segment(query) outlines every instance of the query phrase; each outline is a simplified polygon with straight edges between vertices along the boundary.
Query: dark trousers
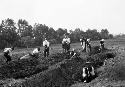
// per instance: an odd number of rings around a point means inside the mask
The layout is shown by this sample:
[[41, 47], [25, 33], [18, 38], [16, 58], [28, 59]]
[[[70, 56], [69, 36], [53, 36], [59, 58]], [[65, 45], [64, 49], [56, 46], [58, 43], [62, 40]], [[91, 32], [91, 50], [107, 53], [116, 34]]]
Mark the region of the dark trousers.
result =
[[86, 48], [86, 52], [89, 53], [91, 52], [91, 45], [89, 43]]
[[48, 47], [44, 49], [44, 57], [48, 57], [49, 55], [49, 47]]
[[104, 44], [101, 44], [101, 48], [103, 51], [104, 47]]
[[5, 58], [6, 56], [7, 61], [5, 62], [10, 62], [11, 61], [11, 57], [12, 56], [8, 55], [8, 53], [4, 53]]
[[61, 45], [63, 46], [62, 47], [64, 52], [68, 52], [70, 49], [70, 44], [65, 43]]

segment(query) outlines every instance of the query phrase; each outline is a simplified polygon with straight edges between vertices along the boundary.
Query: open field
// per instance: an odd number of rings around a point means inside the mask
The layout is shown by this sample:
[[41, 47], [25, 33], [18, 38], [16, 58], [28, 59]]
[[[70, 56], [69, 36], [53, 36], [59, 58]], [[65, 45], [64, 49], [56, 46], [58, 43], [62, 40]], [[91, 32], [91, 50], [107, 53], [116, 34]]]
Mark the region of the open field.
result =
[[[34, 65], [38, 63], [34, 61], [33, 63], [36, 63], [33, 65], [27, 64], [27, 66], [24, 66], [22, 70], [26, 71], [25, 70], [24, 67], [30, 67], [31, 71], [35, 71], [32, 73], [33, 72], [28, 72], [32, 74], [31, 76], [27, 76], [27, 73], [25, 78], [23, 78], [13, 79], [13, 75], [9, 75], [6, 79], [2, 80], [2, 78], [0, 81], [1, 87], [4, 85], [4, 87], [8, 87], [7, 85], [10, 83], [16, 84], [16, 86], [11, 85], [10, 87], [20, 87], [22, 84], [22, 87], [70, 87], [68, 86], [75, 87], [116, 87], [125, 86], [124, 82], [125, 78], [124, 70], [125, 70], [123, 65], [125, 64], [125, 58], [124, 60], [125, 54], [125, 40], [123, 39], [114, 39], [112, 40], [106, 40], [105, 47], [109, 49], [114, 49], [117, 55], [116, 56], [114, 59], [108, 59], [105, 66], [101, 66], [101, 67], [97, 69], [99, 73], [99, 76], [95, 79], [93, 80], [89, 83], [84, 83], [80, 82], [74, 83], [72, 80], [70, 75], [71, 75], [77, 72], [81, 69], [80, 68], [84, 66], [84, 59], [86, 54], [84, 53], [80, 53], [80, 57], [83, 59], [77, 60], [78, 59], [68, 60], [63, 60], [68, 58], [67, 57], [66, 54], [62, 54], [59, 52], [62, 52], [61, 44], [51, 45], [50, 48], [50, 55], [48, 58], [44, 58], [42, 53], [40, 56], [39, 61], [39, 65]], [[22, 56], [33, 50], [33, 48], [26, 49], [26, 48], [24, 49], [16, 49], [13, 53], [13, 61], [16, 60]], [[71, 49], [74, 48], [77, 50], [81, 50], [81, 48], [80, 43], [75, 43], [71, 44]], [[99, 42], [98, 41], [94, 41], [91, 43], [93, 48], [93, 46], [98, 46], [99, 44]], [[64, 65], [67, 64], [65, 68], [60, 67], [61, 63], [62, 65], [64, 62]], [[43, 66], [48, 66], [48, 69], [46, 70], [42, 69], [45, 67]], [[97, 55], [93, 56], [90, 56], [94, 58], [98, 57], [98, 55]], [[61, 74], [66, 76], [60, 76], [60, 72]], [[27, 61], [25, 62], [28, 63], [28, 62], [32, 64], [31, 62]], [[49, 85], [47, 85], [43, 84], [43, 82], [47, 84]], [[2, 53], [0, 53], [0, 54], [2, 58]], [[10, 63], [11, 65], [15, 63]], [[72, 66], [72, 69], [70, 69], [71, 67], [69, 66]], [[49, 78], [53, 78], [54, 79], [49, 79]], [[1, 68], [0, 66], [0, 70], [1, 72]], [[47, 82], [51, 82], [52, 83], [49, 83]], [[40, 48], [43, 49], [43, 47]], [[104, 54], [99, 54], [102, 55]], [[24, 61], [20, 62], [21, 63]], [[37, 70], [40, 69], [39, 71]], [[20, 70], [19, 71], [22, 73]], [[8, 67], [7, 65], [6, 67]], [[67, 71], [68, 70], [70, 71]], [[45, 80], [47, 81], [44, 81]], [[57, 81], [59, 82], [56, 82]]]

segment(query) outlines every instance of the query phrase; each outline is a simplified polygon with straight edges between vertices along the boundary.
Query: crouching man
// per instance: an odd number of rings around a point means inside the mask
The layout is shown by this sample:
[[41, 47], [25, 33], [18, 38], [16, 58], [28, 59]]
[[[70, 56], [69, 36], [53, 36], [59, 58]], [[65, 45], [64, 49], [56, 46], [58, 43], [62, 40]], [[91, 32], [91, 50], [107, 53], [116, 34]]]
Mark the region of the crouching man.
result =
[[70, 52], [71, 60], [76, 54], [74, 47], [71, 52], [70, 50]]
[[82, 73], [83, 71], [82, 76], [82, 81], [85, 82], [89, 82], [93, 79], [94, 79], [96, 75], [95, 72], [94, 67], [90, 65], [91, 66], [87, 66], [83, 68]]
[[35, 48], [32, 52], [27, 54], [20, 58], [20, 60], [23, 59], [27, 59], [31, 57], [39, 58], [38, 57], [40, 52], [40, 48], [38, 47], [39, 48]]
[[44, 53], [44, 57], [48, 57], [49, 55], [49, 43], [50, 45], [49, 41], [47, 41], [46, 37], [44, 41], [43, 41]]
[[3, 52], [4, 52], [4, 57], [5, 55], [6, 61], [7, 63], [11, 61], [12, 53], [12, 52], [14, 49], [14, 47], [10, 48], [5, 48]]

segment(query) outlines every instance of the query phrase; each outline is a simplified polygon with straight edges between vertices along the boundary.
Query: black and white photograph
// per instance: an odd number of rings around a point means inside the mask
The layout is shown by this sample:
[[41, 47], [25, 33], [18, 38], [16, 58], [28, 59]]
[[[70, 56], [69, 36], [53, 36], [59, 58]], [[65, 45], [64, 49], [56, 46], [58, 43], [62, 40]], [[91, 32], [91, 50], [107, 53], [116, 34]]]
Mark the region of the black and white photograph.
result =
[[0, 87], [125, 87], [125, 0], [0, 0]]

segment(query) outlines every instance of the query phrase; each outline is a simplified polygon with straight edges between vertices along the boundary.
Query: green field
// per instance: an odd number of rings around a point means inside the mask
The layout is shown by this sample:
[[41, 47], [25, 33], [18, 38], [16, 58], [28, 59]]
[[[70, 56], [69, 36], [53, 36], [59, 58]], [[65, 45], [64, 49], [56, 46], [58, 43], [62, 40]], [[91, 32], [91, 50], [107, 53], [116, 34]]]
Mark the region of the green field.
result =
[[[74, 83], [70, 85], [72, 87], [116, 87], [125, 86], [124, 81], [125, 75], [123, 70], [125, 70], [123, 66], [121, 65], [124, 65], [125, 61], [124, 56], [125, 58], [125, 40], [123, 39], [114, 39], [110, 40], [106, 40], [105, 42], [105, 46], [106, 48], [115, 50], [115, 51], [117, 55], [114, 59], [110, 59], [106, 61], [106, 65], [98, 69], [99, 72], [101, 72], [98, 77], [89, 83], [86, 84], [81, 82]], [[46, 78], [51, 75], [47, 74], [48, 75], [47, 77], [45, 77], [48, 72], [52, 70], [53, 73], [54, 71], [56, 75], [56, 71], [53, 70], [58, 70], [58, 65], [60, 65], [60, 63], [65, 62], [63, 58], [66, 56], [61, 54], [59, 55], [57, 55], [56, 53], [58, 53], [62, 52], [61, 44], [52, 44], [50, 47], [50, 56], [48, 58], [44, 58], [43, 55], [43, 53], [40, 54], [40, 58], [38, 59], [40, 63], [39, 65], [40, 67], [44, 65], [50, 66], [49, 67], [49, 69], [42, 72], [37, 73], [32, 76], [26, 78], [20, 79], [14, 79], [10, 78], [8, 79], [0, 80], [1, 85], [2, 84], [1, 87], [4, 85], [4, 87], [8, 87], [7, 84], [11, 83], [15, 84], [16, 83], [23, 84], [24, 86], [25, 87], [35, 87], [35, 85], [35, 84], [39, 84], [39, 85], [36, 85], [36, 87], [46, 87], [42, 85], [41, 86], [39, 80], [41, 76], [41, 79], [43, 75], [44, 78]], [[12, 59], [13, 61], [18, 59], [22, 56], [32, 51], [34, 49], [32, 48], [28, 48], [20, 49], [16, 48], [13, 53], [13, 57]], [[74, 48], [78, 51], [78, 50], [82, 50], [80, 43], [72, 43], [71, 45], [71, 49]], [[99, 45], [99, 41], [92, 41], [91, 43], [92, 47], [97, 46]], [[82, 55], [79, 57], [85, 58], [85, 54], [83, 53], [79, 54]], [[117, 76], [115, 77], [114, 78], [114, 79], [115, 80], [109, 79], [113, 77], [107, 78], [111, 75], [112, 76]], [[2, 57], [2, 52], [0, 54], [1, 58], [1, 62], [5, 59], [3, 58]], [[63, 81], [64, 77], [63, 79], [60, 77], [59, 81]], [[41, 47], [41, 51], [43, 51], [43, 47]], [[10, 86], [13, 87], [20, 87], [16, 85], [17, 86]], [[63, 86], [56, 86], [59, 87], [66, 87], [62, 85]], [[118, 76], [116, 75], [119, 73], [121, 73]], [[57, 87], [55, 86], [48, 86], [51, 87]], [[117, 69], [120, 71], [120, 72], [117, 72]], [[67, 87], [69, 87], [70, 86], [68, 85]], [[119, 70], [120, 68], [121, 70], [121, 71]], [[79, 63], [78, 65], [80, 66]], [[123, 77], [122, 79], [120, 78]], [[39, 81], [39, 82], [35, 82], [38, 81]], [[60, 83], [62, 82], [57, 82]], [[52, 54], [56, 54], [54, 55]], [[76, 67], [75, 65], [74, 67]], [[53, 78], [55, 78], [54, 76]], [[61, 78], [62, 80], [60, 80]], [[3, 82], [3, 84], [1, 83]], [[34, 81], [34, 85], [33, 83]], [[68, 84], [67, 82], [66, 84]], [[54, 59], [51, 59], [52, 58]], [[117, 65], [117, 68], [116, 67]], [[112, 71], [113, 70], [115, 71]], [[112, 73], [109, 73], [110, 72]], [[42, 82], [43, 80], [41, 81]]]

